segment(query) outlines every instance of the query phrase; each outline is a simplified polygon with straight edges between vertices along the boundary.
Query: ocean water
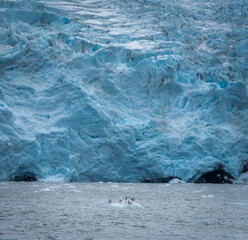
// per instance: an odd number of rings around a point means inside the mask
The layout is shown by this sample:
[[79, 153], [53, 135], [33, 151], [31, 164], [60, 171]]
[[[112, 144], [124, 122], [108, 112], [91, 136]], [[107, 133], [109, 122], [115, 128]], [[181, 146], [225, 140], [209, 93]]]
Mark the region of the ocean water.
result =
[[[106, 183], [50, 183], [32, 182], [28, 183], [20, 182], [0, 182], [0, 240], [30, 239], [81, 239], [85, 240], [96, 239], [150, 239], [187, 240], [194, 239], [201, 240], [205, 239], [212, 240], [246, 240], [248, 235], [248, 185], [190, 184], [156, 184]], [[138, 208], [126, 207], [118, 207], [118, 204], [109, 204], [107, 200], [112, 199], [113, 203], [117, 203], [122, 196], [134, 196], [138, 204], [142, 206]]]

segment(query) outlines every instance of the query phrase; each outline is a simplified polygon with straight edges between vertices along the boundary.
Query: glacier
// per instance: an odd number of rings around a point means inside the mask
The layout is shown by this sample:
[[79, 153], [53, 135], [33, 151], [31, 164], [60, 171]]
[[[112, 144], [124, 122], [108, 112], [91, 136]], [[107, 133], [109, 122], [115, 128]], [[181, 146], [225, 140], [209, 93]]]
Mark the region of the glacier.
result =
[[222, 174], [221, 178], [238, 178], [247, 171], [248, 153], [248, 2], [244, 0], [160, 0], [62, 0], [0, 0], [0, 180], [85, 181], [166, 182], [175, 177], [187, 182], [205, 181], [204, 177], [212, 173]]

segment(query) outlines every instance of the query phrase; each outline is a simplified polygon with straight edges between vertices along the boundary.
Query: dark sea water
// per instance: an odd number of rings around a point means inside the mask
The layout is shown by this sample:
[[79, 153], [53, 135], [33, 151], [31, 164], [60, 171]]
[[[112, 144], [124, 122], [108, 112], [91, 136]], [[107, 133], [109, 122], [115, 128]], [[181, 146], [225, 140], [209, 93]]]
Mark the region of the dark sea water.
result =
[[[139, 184], [117, 183], [59, 183], [55, 184], [47, 183], [0, 182], [0, 240], [29, 239], [49, 239], [64, 240], [81, 239], [85, 240], [94, 239], [148, 239], [189, 240], [193, 239], [200, 240], [248, 240], [248, 185], [188, 184]], [[120, 196], [134, 196], [136, 200], [143, 208], [119, 207], [114, 204], [108, 204], [109, 198], [118, 203]]]

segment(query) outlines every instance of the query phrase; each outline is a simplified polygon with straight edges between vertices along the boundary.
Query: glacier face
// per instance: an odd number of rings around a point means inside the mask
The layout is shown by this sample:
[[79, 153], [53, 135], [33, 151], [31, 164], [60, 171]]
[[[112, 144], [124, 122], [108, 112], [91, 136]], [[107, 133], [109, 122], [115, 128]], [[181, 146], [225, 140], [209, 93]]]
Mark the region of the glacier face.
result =
[[248, 92], [247, 84], [248, 76], [248, 2], [240, 0], [234, 2], [230, 0], [171, 0], [115, 0], [111, 1], [83, 0], [51, 0], [0, 0], [0, 180], [8, 180], [26, 177], [42, 179], [58, 179], [62, 181], [150, 181], [175, 177], [194, 182], [204, 174], [220, 166], [237, 179], [242, 171], [242, 163], [248, 161]]

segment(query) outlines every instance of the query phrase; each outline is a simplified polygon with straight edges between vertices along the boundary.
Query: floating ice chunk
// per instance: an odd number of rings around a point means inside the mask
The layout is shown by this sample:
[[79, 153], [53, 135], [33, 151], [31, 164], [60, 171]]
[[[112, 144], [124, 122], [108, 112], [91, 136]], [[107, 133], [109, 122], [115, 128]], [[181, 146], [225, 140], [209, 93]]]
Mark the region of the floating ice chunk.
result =
[[59, 174], [58, 175], [50, 176], [47, 177], [42, 179], [38, 179], [43, 182], [57, 183], [61, 183], [65, 182], [65, 180], [63, 176]]
[[186, 183], [186, 182], [180, 179], [176, 178], [175, 178], [171, 180], [170, 179], [169, 184], [182, 184], [180, 183], [184, 184]]
[[109, 206], [116, 208], [144, 208], [144, 207], [137, 203], [133, 202], [130, 204], [127, 202], [122, 202], [118, 203], [109, 203]]
[[241, 174], [239, 178], [233, 181], [234, 184], [248, 184], [248, 172]]
[[141, 205], [135, 202], [135, 198], [133, 197], [127, 196], [123, 198], [121, 196], [119, 203], [113, 203], [111, 199], [109, 199], [109, 203], [111, 207], [124, 208], [144, 208]]

